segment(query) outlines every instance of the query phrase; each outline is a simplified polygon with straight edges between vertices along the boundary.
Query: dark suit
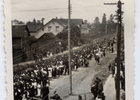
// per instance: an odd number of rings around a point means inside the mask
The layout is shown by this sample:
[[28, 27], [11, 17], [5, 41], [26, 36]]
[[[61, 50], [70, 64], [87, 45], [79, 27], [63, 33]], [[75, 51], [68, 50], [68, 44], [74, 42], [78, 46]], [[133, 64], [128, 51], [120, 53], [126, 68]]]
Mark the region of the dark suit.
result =
[[46, 87], [46, 86], [42, 88], [42, 92], [43, 100], [49, 100], [48, 93], [49, 95], [49, 87]]

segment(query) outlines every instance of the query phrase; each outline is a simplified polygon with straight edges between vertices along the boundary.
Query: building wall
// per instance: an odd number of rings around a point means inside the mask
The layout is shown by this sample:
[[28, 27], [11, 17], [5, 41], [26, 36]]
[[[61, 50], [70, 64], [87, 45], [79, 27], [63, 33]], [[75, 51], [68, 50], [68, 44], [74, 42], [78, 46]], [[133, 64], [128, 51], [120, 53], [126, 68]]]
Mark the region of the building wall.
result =
[[13, 49], [13, 62], [14, 64], [19, 63], [23, 61], [22, 50], [20, 49]]
[[45, 33], [50, 33], [51, 32], [55, 35], [56, 35], [61, 32], [63, 32], [61, 31], [65, 28], [63, 26], [56, 22], [50, 22], [50, 23], [46, 25], [41, 29], [38, 31], [37, 32], [35, 37], [38, 38], [44, 34]]
[[32, 36], [36, 36], [37, 33], [35, 32], [30, 32], [31, 37]]
[[22, 45], [22, 41], [21, 43], [22, 39], [20, 38], [12, 38], [13, 49], [21, 49]]
[[81, 27], [81, 34], [89, 34], [90, 32], [90, 30], [88, 29], [82, 29]]
[[87, 24], [82, 24], [81, 27], [80, 31], [81, 29], [81, 34], [89, 34], [90, 33], [90, 29], [89, 29]]

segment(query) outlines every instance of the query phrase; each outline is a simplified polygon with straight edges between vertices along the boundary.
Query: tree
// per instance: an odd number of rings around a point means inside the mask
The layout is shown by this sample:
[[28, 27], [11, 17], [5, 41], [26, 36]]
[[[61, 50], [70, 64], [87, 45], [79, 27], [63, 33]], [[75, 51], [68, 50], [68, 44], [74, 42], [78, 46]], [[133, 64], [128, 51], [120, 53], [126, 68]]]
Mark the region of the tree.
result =
[[100, 24], [99, 17], [95, 17], [94, 23], [93, 24], [94, 28], [93, 32], [95, 32], [99, 31], [99, 26]]
[[108, 20], [108, 24], [112, 23], [116, 23], [114, 21], [114, 16], [115, 15], [111, 14]]
[[[71, 31], [70, 36], [71, 34], [71, 41], [75, 44], [73, 45], [77, 45], [79, 41], [79, 39], [81, 36], [81, 32], [79, 27], [73, 24], [71, 24]], [[62, 32], [61, 32], [56, 35], [59, 39], [66, 40], [68, 39], [68, 26], [64, 28]]]
[[100, 17], [95, 17], [94, 24], [99, 24], [100, 23], [99, 18]]
[[106, 14], [104, 12], [102, 19], [102, 23], [100, 25], [100, 30], [101, 32], [105, 32], [105, 28], [107, 23], [106, 18]]
[[108, 26], [108, 31], [115, 31], [116, 29], [116, 23], [114, 21], [114, 16], [115, 15], [111, 14], [108, 20], [108, 24], [107, 22]]
[[104, 12], [102, 20], [102, 24], [106, 24], [106, 14]]

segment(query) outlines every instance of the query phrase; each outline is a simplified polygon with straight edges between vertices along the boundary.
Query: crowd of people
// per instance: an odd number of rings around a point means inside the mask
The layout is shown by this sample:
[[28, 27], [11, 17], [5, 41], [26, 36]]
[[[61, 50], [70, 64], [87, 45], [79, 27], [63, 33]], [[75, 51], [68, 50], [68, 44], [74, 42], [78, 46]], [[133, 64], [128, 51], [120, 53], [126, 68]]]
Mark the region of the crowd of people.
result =
[[91, 88], [91, 91], [94, 97], [94, 100], [97, 100], [95, 99], [99, 98], [103, 100], [105, 100], [105, 96], [103, 91], [103, 87], [102, 80], [100, 78], [96, 77], [96, 79], [93, 84]]
[[[125, 61], [124, 56], [125, 53], [124, 48], [124, 40], [122, 36], [122, 40], [121, 44], [122, 43], [121, 47], [120, 58], [120, 81], [121, 87], [119, 88], [124, 91], [121, 95], [123, 96], [121, 96], [122, 100], [125, 100], [125, 94], [124, 96], [125, 92], [125, 63], [124, 59]], [[105, 100], [105, 96], [103, 90], [103, 85], [101, 79], [100, 80], [97, 76], [96, 79], [93, 84], [91, 88], [91, 91], [93, 95], [95, 100], [99, 98], [102, 100]], [[117, 82], [117, 58], [116, 56], [115, 60], [111, 61], [108, 67], [109, 72], [112, 76], [113, 79], [114, 77], [115, 87], [116, 91], [118, 89]], [[107, 51], [110, 53], [114, 53], [117, 52], [113, 49], [115, 49], [113, 46], [115, 42], [114, 38], [113, 41], [108, 42]]]
[[[41, 98], [44, 100], [48, 100], [49, 96], [49, 91], [50, 81], [53, 79], [58, 78], [62, 75], [68, 75], [69, 73], [69, 67], [68, 54], [61, 54], [63, 55], [53, 56], [46, 60], [44, 61], [41, 57], [41, 60], [39, 60], [35, 59], [36, 63], [35, 64], [27, 65], [25, 70], [19, 71], [14, 75], [14, 100], [34, 100], [34, 97]], [[106, 56], [106, 52], [108, 51], [111, 52], [113, 51], [113, 47], [112, 42], [114, 38], [110, 40], [101, 41], [103, 42], [97, 42], [95, 45], [91, 44], [87, 46], [71, 52], [71, 66], [72, 70], [78, 70], [79, 67], [88, 67], [89, 65], [89, 60], [91, 60], [94, 56], [95, 61], [97, 61], [97, 64], [100, 64], [100, 58], [104, 56]], [[97, 95], [102, 93], [103, 89], [103, 87], [99, 78], [98, 77], [94, 85], [99, 85], [97, 91]], [[62, 100], [60, 99], [54, 99], [57, 100]], [[19, 65], [18, 67], [20, 67]], [[35, 57], [35, 54], [34, 55]], [[53, 100], [53, 97], [52, 98]]]
[[43, 61], [43, 57], [52, 57], [53, 55], [53, 53], [48, 51], [49, 52], [45, 51], [44, 52], [42, 51], [39, 53], [36, 52], [36, 49], [34, 53], [33, 52], [33, 57], [36, 63], [38, 63], [42, 61]]

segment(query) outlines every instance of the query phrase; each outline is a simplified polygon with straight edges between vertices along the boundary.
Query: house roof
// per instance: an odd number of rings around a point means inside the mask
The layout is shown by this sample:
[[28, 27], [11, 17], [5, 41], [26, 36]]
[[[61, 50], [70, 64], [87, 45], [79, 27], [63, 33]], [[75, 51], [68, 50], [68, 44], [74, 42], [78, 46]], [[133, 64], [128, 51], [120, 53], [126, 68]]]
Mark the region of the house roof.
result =
[[[72, 19], [70, 20], [71, 24], [79, 25], [83, 24], [83, 20], [81, 19]], [[68, 19], [64, 19], [60, 18], [61, 19], [53, 19], [56, 21], [64, 25], [65, 26], [69, 25], [68, 24]]]
[[[43, 27], [47, 25], [51, 22], [57, 21], [55, 22], [57, 22], [61, 25], [65, 27], [66, 26], [68, 25], [68, 19], [62, 19], [64, 18], [56, 19], [54, 18], [52, 19], [47, 23], [45, 25], [39, 26], [38, 27], [36, 26], [38, 28], [35, 28], [35, 27], [31, 25], [31, 27], [30, 26], [29, 24], [28, 27], [30, 32], [32, 29], [37, 29], [35, 30], [34, 30], [35, 31], [33, 32], [38, 31], [43, 28]], [[71, 19], [70, 22], [71, 20], [71, 24], [79, 25], [83, 24], [83, 19]], [[30, 28], [32, 27], [34, 28]]]
[[52, 33], [44, 33], [41, 37], [36, 40], [38, 41], [42, 41], [43, 42], [47, 40], [59, 39]]
[[44, 33], [41, 37], [36, 40], [36, 42], [34, 42], [32, 46], [36, 47], [37, 46], [39, 45], [37, 44], [42, 45], [42, 48], [49, 45], [52, 45], [58, 42], [62, 42], [64, 40], [61, 40], [58, 38], [52, 33]]
[[19, 38], [24, 37], [30, 36], [29, 32], [28, 31], [27, 25], [12, 25], [12, 37], [21, 37]]
[[[53, 17], [53, 19], [49, 21], [49, 22], [44, 25], [45, 26], [51, 22], [55, 21], [59, 23], [60, 25], [64, 26], [64, 27], [68, 25], [68, 19], [59, 18], [61, 19], [54, 19]], [[81, 19], [71, 19], [70, 22], [71, 20], [71, 24], [79, 25], [83, 24], [83, 20]]]
[[42, 23], [38, 24], [40, 23], [27, 23], [27, 26], [29, 30], [29, 32], [35, 32], [43, 26], [43, 24]]

